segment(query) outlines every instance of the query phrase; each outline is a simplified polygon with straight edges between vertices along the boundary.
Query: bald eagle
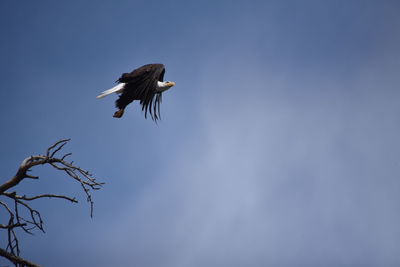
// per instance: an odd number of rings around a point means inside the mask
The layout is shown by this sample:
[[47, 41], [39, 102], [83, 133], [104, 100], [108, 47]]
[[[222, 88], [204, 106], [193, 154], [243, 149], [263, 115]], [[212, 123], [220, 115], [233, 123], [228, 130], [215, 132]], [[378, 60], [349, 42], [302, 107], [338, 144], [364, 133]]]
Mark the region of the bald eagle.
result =
[[102, 98], [112, 93], [116, 93], [120, 94], [119, 98], [116, 101], [116, 106], [119, 110], [114, 113], [113, 117], [120, 118], [123, 116], [126, 106], [135, 100], [138, 100], [142, 106], [142, 109], [145, 113], [145, 118], [147, 118], [147, 113], [149, 112], [152, 119], [156, 122], [160, 117], [160, 104], [162, 100], [162, 93], [175, 85], [175, 82], [167, 81], [163, 82], [165, 71], [165, 66], [162, 64], [147, 64], [136, 69], [129, 73], [123, 73], [117, 81], [118, 85], [101, 93], [97, 98]]

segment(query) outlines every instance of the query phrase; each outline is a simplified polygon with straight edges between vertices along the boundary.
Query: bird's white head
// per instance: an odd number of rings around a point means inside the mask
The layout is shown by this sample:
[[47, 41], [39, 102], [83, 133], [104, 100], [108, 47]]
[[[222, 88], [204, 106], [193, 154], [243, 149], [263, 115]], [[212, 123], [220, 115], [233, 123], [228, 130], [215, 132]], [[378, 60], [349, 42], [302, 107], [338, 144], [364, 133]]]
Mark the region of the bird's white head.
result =
[[176, 83], [171, 81], [167, 81], [163, 82], [158, 81], [157, 84], [157, 91], [159, 92], [163, 92], [167, 90], [176, 85]]

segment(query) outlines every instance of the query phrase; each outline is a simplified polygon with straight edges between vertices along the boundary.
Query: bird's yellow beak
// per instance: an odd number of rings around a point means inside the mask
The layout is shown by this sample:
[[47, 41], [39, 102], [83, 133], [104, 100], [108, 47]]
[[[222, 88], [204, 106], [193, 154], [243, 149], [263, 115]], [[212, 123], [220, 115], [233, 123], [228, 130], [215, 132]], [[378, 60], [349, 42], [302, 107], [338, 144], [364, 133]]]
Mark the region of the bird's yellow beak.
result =
[[169, 82], [168, 85], [169, 86], [171, 87], [176, 85], [176, 83], [174, 82]]

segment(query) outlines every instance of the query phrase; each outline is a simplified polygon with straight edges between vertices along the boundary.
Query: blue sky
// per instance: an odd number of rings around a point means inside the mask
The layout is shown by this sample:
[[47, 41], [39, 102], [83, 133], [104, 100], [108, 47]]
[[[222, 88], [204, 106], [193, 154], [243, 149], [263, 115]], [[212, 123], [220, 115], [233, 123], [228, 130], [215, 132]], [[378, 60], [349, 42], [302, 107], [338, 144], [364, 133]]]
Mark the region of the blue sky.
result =
[[[42, 152], [53, 142], [62, 138], [73, 138], [64, 151], [72, 152], [74, 161], [91, 171], [106, 184], [102, 190], [94, 193], [95, 215], [92, 220], [80, 187], [53, 170], [38, 168], [35, 173], [41, 175], [40, 181], [27, 181], [19, 187], [22, 193], [66, 193], [81, 198], [77, 206], [57, 200], [35, 202], [44, 217], [46, 233], [27, 236], [20, 234], [23, 256], [45, 266], [394, 266], [400, 265], [399, 129], [400, 5], [395, 1], [286, 1], [127, 1], [2, 1], [0, 5], [0, 63], [1, 179], [6, 180], [12, 176], [24, 157]], [[162, 120], [158, 125], [144, 118], [137, 103], [129, 106], [121, 120], [113, 119], [115, 95], [99, 100], [94, 96], [111, 87], [120, 74], [147, 63], [163, 62], [168, 67], [165, 78], [178, 84], [164, 94], [161, 110]]]

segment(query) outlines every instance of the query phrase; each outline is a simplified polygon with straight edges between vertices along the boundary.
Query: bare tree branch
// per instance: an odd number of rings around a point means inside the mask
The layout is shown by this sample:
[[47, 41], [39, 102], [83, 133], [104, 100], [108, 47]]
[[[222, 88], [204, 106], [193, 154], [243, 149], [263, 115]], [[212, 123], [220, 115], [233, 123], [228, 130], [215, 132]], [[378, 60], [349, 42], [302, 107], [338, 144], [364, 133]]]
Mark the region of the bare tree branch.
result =
[[41, 266], [28, 261], [18, 256], [12, 254], [3, 249], [0, 248], [0, 256], [7, 258], [9, 260], [15, 264], [15, 266], [20, 266], [33, 267], [41, 267]]
[[4, 192], [3, 195], [15, 199], [27, 200], [28, 201], [37, 199], [42, 198], [59, 198], [68, 200], [74, 203], [78, 203], [79, 202], [75, 198], [67, 197], [69, 196], [50, 194], [43, 194], [31, 197], [27, 197], [26, 195], [22, 196], [16, 195], [15, 192], [9, 193], [11, 192]]
[[25, 226], [27, 224], [23, 224], [17, 223], [16, 224], [12, 224], [10, 226], [10, 224], [8, 225], [0, 224], [0, 228], [3, 229], [8, 229], [12, 228]]
[[67, 200], [74, 203], [78, 202], [75, 197], [71, 197], [63, 195], [53, 194], [41, 194], [29, 197], [25, 195], [18, 195], [16, 191], [10, 192], [7, 190], [13, 188], [26, 178], [31, 179], [38, 179], [39, 177], [27, 173], [34, 167], [40, 165], [49, 165], [57, 170], [65, 172], [67, 175], [79, 183], [83, 190], [90, 205], [90, 216], [93, 217], [93, 207], [94, 203], [92, 199], [91, 190], [99, 190], [104, 183], [98, 182], [94, 176], [86, 170], [75, 165], [73, 161], [67, 162], [65, 159], [72, 154], [70, 152], [59, 157], [57, 155], [61, 150], [70, 140], [69, 138], [58, 141], [47, 149], [45, 155], [37, 155], [31, 156], [23, 160], [14, 176], [4, 183], [0, 185], [0, 196], [5, 196], [15, 205], [13, 210], [6, 202], [0, 201], [0, 205], [9, 215], [7, 223], [0, 223], [0, 229], [7, 230], [8, 234], [8, 244], [5, 250], [1, 249], [0, 255], [8, 259], [14, 263], [16, 267], [23, 266], [38, 266], [19, 257], [20, 252], [18, 239], [14, 230], [19, 228], [28, 234], [32, 234], [32, 230], [37, 229], [44, 232], [42, 216], [40, 212], [30, 206], [30, 201], [42, 198], [55, 198]]

